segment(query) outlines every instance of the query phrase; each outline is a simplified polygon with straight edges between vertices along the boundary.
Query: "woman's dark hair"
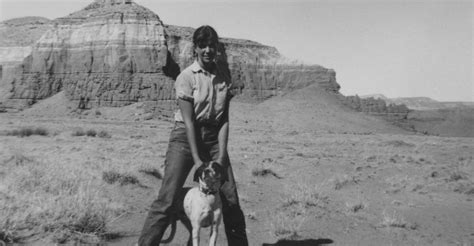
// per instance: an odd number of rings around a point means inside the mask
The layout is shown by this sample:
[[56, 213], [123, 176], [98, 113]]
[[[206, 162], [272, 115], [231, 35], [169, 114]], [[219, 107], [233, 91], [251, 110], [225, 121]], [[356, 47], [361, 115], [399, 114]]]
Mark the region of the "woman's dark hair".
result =
[[217, 33], [211, 26], [205, 25], [204, 25], [195, 30], [194, 34], [193, 35], [193, 41], [194, 47], [197, 47], [202, 45], [211, 44], [216, 44], [217, 46], [219, 38]]

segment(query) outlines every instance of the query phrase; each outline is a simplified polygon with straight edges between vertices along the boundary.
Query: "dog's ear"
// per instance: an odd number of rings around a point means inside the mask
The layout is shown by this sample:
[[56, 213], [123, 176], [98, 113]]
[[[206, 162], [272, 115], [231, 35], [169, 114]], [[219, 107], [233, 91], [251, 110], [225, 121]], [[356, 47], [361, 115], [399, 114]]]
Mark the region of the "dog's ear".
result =
[[203, 163], [202, 165], [197, 168], [194, 174], [193, 181], [195, 182], [199, 182], [199, 178], [200, 178], [206, 166], [206, 163]]
[[220, 164], [216, 162], [212, 162], [211, 166], [215, 172], [219, 173], [219, 174], [222, 178], [224, 175], [224, 169], [221, 164]]

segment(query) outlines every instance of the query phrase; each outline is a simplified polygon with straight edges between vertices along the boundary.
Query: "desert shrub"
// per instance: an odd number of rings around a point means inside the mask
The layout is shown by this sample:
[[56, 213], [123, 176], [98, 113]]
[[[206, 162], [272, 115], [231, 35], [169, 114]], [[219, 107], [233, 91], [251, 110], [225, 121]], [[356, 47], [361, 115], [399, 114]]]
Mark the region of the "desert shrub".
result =
[[455, 192], [472, 196], [473, 194], [474, 196], [474, 184], [469, 182], [463, 182], [458, 184], [457, 184], [455, 188], [454, 187], [454, 192]]
[[342, 176], [339, 176], [334, 179], [334, 188], [335, 190], [339, 190], [346, 186], [350, 185], [351, 184], [357, 183], [357, 182], [354, 177], [350, 177], [346, 175]]
[[324, 207], [327, 202], [328, 197], [320, 193], [319, 190], [321, 189], [320, 186], [310, 186], [299, 184], [295, 184], [288, 188], [288, 193], [282, 198], [283, 202], [282, 207], [290, 207], [295, 205], [302, 206], [305, 208], [312, 207]]
[[359, 201], [358, 202], [352, 203], [350, 203], [346, 202], [346, 206], [348, 211], [354, 213], [356, 213], [365, 208], [366, 208], [366, 206], [363, 202]]
[[111, 136], [107, 131], [103, 130], [102, 130], [98, 133], [98, 137], [103, 138], [111, 138]]
[[380, 144], [380, 146], [385, 146], [402, 147], [415, 147], [415, 145], [411, 143], [408, 143], [404, 141], [400, 140], [390, 140], [392, 141], [387, 141], [383, 143]]
[[0, 245], [4, 245], [1, 243], [16, 243], [18, 240], [18, 238], [16, 238], [13, 232], [14, 231], [12, 231], [6, 228], [10, 228], [12, 227], [8, 226], [9, 222], [8, 220], [4, 222], [4, 226], [0, 224]]
[[73, 131], [72, 136], [82, 136], [97, 137], [95, 136], [102, 138], [110, 138], [111, 136], [109, 133], [103, 130], [102, 130], [98, 132], [96, 130], [92, 129], [85, 131], [82, 129], [75, 129], [77, 130]]
[[94, 233], [103, 232], [105, 229], [106, 224], [106, 220], [103, 214], [96, 213], [93, 211], [86, 211], [86, 213], [81, 216], [72, 226], [72, 230], [82, 233]]
[[300, 237], [299, 232], [301, 228], [307, 217], [304, 209], [299, 211], [292, 211], [288, 212], [284, 211], [278, 211], [275, 215], [271, 217], [270, 226], [272, 234], [279, 240], [284, 239], [289, 239], [287, 240], [296, 239]]
[[27, 127], [28, 128], [22, 128], [19, 130], [15, 130], [7, 132], [6, 135], [11, 136], [26, 137], [34, 135], [45, 136], [46, 136], [49, 134], [47, 129], [40, 127], [35, 128], [31, 128]]
[[270, 175], [271, 175], [277, 178], [282, 178], [272, 170], [267, 168], [254, 168], [252, 171], [252, 175], [256, 177], [261, 176], [259, 177], [264, 177]]
[[14, 152], [12, 156], [8, 159], [3, 162], [4, 164], [13, 163], [17, 166], [20, 166], [29, 163], [35, 162], [36, 161], [32, 158], [27, 156], [20, 152]]
[[161, 173], [160, 173], [158, 169], [154, 168], [143, 168], [138, 171], [146, 174], [149, 175], [150, 175], [158, 179], [162, 179], [163, 177]]
[[98, 134], [97, 133], [95, 130], [91, 129], [90, 129], [86, 131], [86, 135], [90, 137], [94, 137]]
[[86, 134], [86, 132], [82, 129], [78, 129], [74, 131], [73, 130], [72, 136], [85, 136]]
[[113, 184], [118, 182], [120, 185], [135, 184], [139, 183], [139, 181], [136, 177], [129, 174], [117, 173], [119, 172], [113, 171], [107, 171], [103, 172], [102, 178], [105, 182], [109, 184]]
[[44, 128], [39, 127], [35, 129], [33, 134], [36, 135], [45, 136], [49, 135], [48, 130]]
[[416, 224], [410, 223], [402, 216], [394, 212], [390, 214], [385, 211], [383, 211], [383, 216], [381, 225], [384, 227], [392, 227], [410, 229], [414, 230], [419, 226]]
[[467, 175], [466, 174], [462, 172], [457, 169], [451, 171], [448, 178], [447, 179], [448, 182], [453, 182], [461, 180], [467, 179]]

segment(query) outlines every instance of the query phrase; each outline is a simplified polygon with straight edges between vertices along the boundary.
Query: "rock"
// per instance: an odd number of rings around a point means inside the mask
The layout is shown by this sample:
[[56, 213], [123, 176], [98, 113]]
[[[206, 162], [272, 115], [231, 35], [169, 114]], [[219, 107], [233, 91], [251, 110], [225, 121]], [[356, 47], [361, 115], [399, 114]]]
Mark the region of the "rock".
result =
[[52, 27], [52, 23], [49, 19], [41, 17], [23, 17], [21, 18], [16, 18], [4, 21], [0, 23], [0, 47], [26, 47], [30, 46], [36, 42], [46, 31]]
[[[9, 101], [27, 101], [23, 105], [28, 105], [49, 97], [64, 90], [66, 97], [85, 108], [96, 106], [123, 106], [138, 102], [146, 102], [146, 108], [162, 115], [172, 115], [175, 106], [174, 97], [174, 80], [181, 70], [193, 62], [192, 28], [169, 25], [165, 26], [155, 13], [129, 0], [97, 0], [81, 10], [49, 22], [45, 20], [43, 25], [50, 27], [31, 47], [23, 46], [25, 51], [19, 57], [23, 56], [31, 50], [30, 54], [23, 60], [21, 66], [7, 71], [14, 71], [14, 75], [3, 75], [2, 82], [3, 91], [8, 91]], [[281, 56], [276, 48], [268, 46], [252, 41], [239, 39], [222, 38], [219, 50], [218, 66], [230, 72], [235, 88], [242, 94], [237, 98], [262, 100], [282, 93], [316, 84], [325, 90], [337, 93], [340, 87], [337, 83], [334, 71], [317, 65], [307, 65], [291, 61]]]
[[355, 96], [342, 96], [340, 97], [344, 104], [349, 107], [357, 111], [362, 112], [368, 113], [374, 115], [378, 115], [388, 117], [392, 119], [406, 119], [410, 111], [410, 109], [404, 104], [397, 104], [391, 103], [387, 105], [386, 101], [381, 98], [377, 98], [371, 97], [362, 98], [357, 95]]
[[13, 94], [10, 98], [37, 100], [46, 98], [64, 89], [67, 97], [72, 100], [79, 100], [84, 97], [88, 104], [94, 104], [110, 106], [122, 106], [134, 102], [161, 99], [171, 99], [173, 80], [164, 75], [163, 69], [166, 65], [168, 55], [164, 27], [158, 16], [149, 10], [132, 2], [114, 1], [96, 1], [84, 9], [64, 17], [54, 20], [54, 27], [48, 31], [34, 44], [32, 52], [23, 62], [23, 73], [21, 77], [12, 82], [13, 86]]
[[[225, 38], [221, 38], [220, 42], [224, 45], [220, 50], [220, 62], [224, 64], [228, 64], [233, 82], [243, 88], [242, 91], [242, 97], [247, 98], [251, 97], [261, 100], [285, 92], [305, 87], [312, 84], [319, 84], [323, 89], [337, 93], [340, 87], [336, 80], [336, 74], [334, 70], [325, 68], [317, 65], [305, 65], [282, 57], [276, 48], [268, 46], [252, 41], [239, 39]], [[193, 60], [193, 47], [192, 40], [193, 28], [168, 25], [166, 29], [169, 35], [168, 46], [171, 55], [180, 67], [187, 67]]]
[[10, 108], [20, 108], [28, 106], [28, 102], [21, 100], [17, 102], [10, 100], [7, 103], [6, 100], [11, 96], [12, 84], [16, 82], [15, 78], [18, 78], [22, 73], [21, 63], [25, 57], [31, 54], [32, 49], [31, 45], [35, 43], [47, 30], [51, 28], [51, 20], [41, 17], [24, 17], [7, 20], [0, 23], [0, 102], [4, 103], [5, 107]]

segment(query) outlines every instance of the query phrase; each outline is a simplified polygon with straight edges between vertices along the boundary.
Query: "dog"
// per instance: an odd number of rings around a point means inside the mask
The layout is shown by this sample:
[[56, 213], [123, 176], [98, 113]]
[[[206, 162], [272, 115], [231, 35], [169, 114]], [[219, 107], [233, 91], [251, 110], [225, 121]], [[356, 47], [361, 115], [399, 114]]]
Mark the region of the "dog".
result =
[[199, 246], [199, 234], [201, 228], [210, 227], [211, 231], [209, 243], [210, 246], [216, 246], [218, 228], [222, 220], [222, 205], [221, 198], [219, 193], [222, 182], [222, 178], [223, 170], [220, 164], [214, 162], [204, 163], [204, 164], [196, 170], [193, 180], [199, 182], [199, 186], [191, 189], [185, 196], [183, 206], [184, 206], [184, 210], [192, 225], [192, 238], [193, 246]]
[[211, 231], [209, 243], [210, 246], [215, 246], [217, 241], [218, 228], [222, 220], [222, 203], [219, 191], [223, 181], [223, 169], [221, 165], [215, 162], [206, 162], [197, 169], [194, 174], [193, 180], [199, 183], [199, 186], [191, 188], [184, 188], [181, 194], [185, 196], [178, 199], [183, 207], [178, 209], [180, 212], [172, 219], [170, 236], [166, 239], [161, 241], [163, 243], [170, 243], [174, 237], [176, 230], [176, 221], [179, 219], [185, 226], [191, 234], [188, 242], [188, 246], [199, 246], [199, 239], [200, 229], [203, 228], [210, 227]]

